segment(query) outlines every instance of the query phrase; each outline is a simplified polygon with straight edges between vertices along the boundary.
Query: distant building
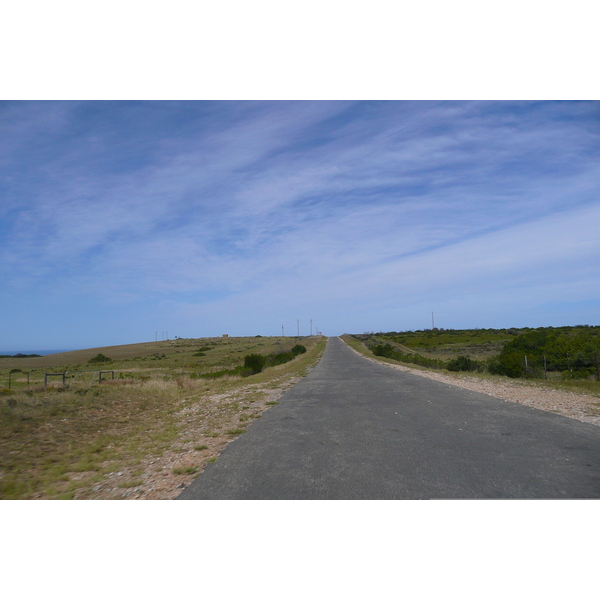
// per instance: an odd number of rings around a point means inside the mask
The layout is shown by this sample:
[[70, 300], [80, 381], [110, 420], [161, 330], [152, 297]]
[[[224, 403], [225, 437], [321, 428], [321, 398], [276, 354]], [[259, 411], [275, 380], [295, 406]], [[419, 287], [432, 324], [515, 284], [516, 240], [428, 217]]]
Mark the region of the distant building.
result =
[[228, 334], [223, 334], [222, 337], [224, 338], [228, 338]]

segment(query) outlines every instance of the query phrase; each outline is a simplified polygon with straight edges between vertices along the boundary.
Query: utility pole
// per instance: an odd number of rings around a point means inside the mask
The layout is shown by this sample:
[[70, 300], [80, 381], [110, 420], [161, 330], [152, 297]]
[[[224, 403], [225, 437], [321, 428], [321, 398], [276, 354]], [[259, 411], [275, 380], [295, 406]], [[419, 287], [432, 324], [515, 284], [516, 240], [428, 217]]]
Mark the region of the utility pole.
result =
[[312, 337], [312, 322], [313, 322], [311, 318], [310, 323], [310, 334]]
[[282, 324], [282, 337], [284, 337], [284, 327]]
[[435, 327], [434, 326], [434, 313], [432, 310], [432, 331]]
[[300, 338], [299, 329], [299, 319], [297, 319], [297, 337]]

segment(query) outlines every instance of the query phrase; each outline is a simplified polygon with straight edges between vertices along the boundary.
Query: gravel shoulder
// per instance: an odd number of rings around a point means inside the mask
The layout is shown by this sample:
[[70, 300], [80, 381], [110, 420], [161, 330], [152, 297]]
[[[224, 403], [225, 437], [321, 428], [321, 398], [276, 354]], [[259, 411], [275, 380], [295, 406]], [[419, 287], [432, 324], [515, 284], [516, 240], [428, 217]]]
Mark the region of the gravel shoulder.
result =
[[378, 360], [364, 355], [348, 345], [355, 353], [370, 361], [396, 369], [472, 391], [482, 393], [500, 399], [525, 405], [534, 408], [558, 414], [587, 423], [600, 426], [600, 399], [593, 396], [549, 389], [536, 383], [511, 380], [507, 378], [500, 381], [484, 380], [464, 374], [455, 374], [431, 372]]
[[[111, 473], [94, 489], [76, 498], [96, 499], [163, 500], [175, 499], [207, 466], [218, 458], [228, 444], [239, 436], [225, 433], [229, 429], [236, 431], [240, 426], [240, 413], [234, 414], [218, 433], [210, 437], [206, 436], [206, 428], [203, 420], [198, 413], [198, 407], [190, 407], [180, 412], [180, 423], [182, 427], [176, 449], [164, 452], [161, 456], [143, 459], [138, 469], [144, 473], [136, 477], [128, 468], [118, 472]], [[257, 399], [252, 402], [251, 420], [257, 419], [290, 388], [303, 378], [299, 376], [287, 376], [268, 386], [250, 384], [226, 393], [209, 395], [208, 401], [215, 406], [237, 400], [242, 401], [251, 396]], [[124, 482], [137, 480], [137, 485], [131, 487]]]

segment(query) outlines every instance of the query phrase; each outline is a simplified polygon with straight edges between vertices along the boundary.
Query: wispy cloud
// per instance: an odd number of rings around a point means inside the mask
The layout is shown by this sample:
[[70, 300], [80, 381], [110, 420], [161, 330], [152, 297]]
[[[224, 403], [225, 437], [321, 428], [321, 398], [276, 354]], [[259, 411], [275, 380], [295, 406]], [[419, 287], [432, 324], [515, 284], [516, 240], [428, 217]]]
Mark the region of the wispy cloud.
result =
[[[182, 335], [214, 334], [230, 323], [238, 334], [275, 333], [272, 319], [294, 319], [318, 312], [334, 334], [346, 330], [424, 327], [418, 315], [445, 306], [449, 326], [487, 326], [484, 306], [497, 315], [510, 303], [518, 312], [560, 301], [599, 301], [595, 223], [598, 217], [600, 178], [600, 104], [593, 102], [252, 102], [18, 103], [0, 104], [0, 274], [3, 284], [0, 296], [14, 312], [18, 296], [42, 292], [48, 303], [82, 302], [92, 311], [112, 305], [121, 317], [136, 310], [136, 325], [122, 335], [141, 336], [139, 320], [171, 321]], [[200, 330], [189, 320], [207, 316]], [[18, 344], [17, 328], [9, 344]]]

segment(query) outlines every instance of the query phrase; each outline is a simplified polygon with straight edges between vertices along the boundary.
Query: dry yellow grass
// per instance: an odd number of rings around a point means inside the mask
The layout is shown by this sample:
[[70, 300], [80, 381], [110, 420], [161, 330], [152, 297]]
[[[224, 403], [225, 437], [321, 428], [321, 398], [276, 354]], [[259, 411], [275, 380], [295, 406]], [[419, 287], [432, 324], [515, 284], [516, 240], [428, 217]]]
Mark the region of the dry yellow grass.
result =
[[[102, 368], [115, 371], [117, 378], [100, 384], [82, 377], [69, 380], [70, 385], [44, 388], [38, 382], [28, 388], [21, 373], [14, 392], [0, 397], [0, 498], [170, 498], [178, 493], [177, 487], [197, 476], [208, 462], [215, 459], [228, 442], [256, 418], [267, 408], [273, 393], [288, 386], [316, 363], [324, 348], [325, 339], [315, 337], [302, 340], [308, 351], [290, 362], [249, 377], [197, 378], [198, 373], [240, 364], [245, 353], [287, 350], [297, 342], [291, 338], [244, 338], [181, 340], [171, 343], [149, 344], [144, 355], [138, 345], [95, 349], [46, 358], [46, 365], [37, 371], [42, 374], [44, 368], [78, 370], [90, 368], [80, 362], [101, 352], [115, 360]], [[194, 356], [200, 348], [209, 345], [211, 349], [203, 356]]]

